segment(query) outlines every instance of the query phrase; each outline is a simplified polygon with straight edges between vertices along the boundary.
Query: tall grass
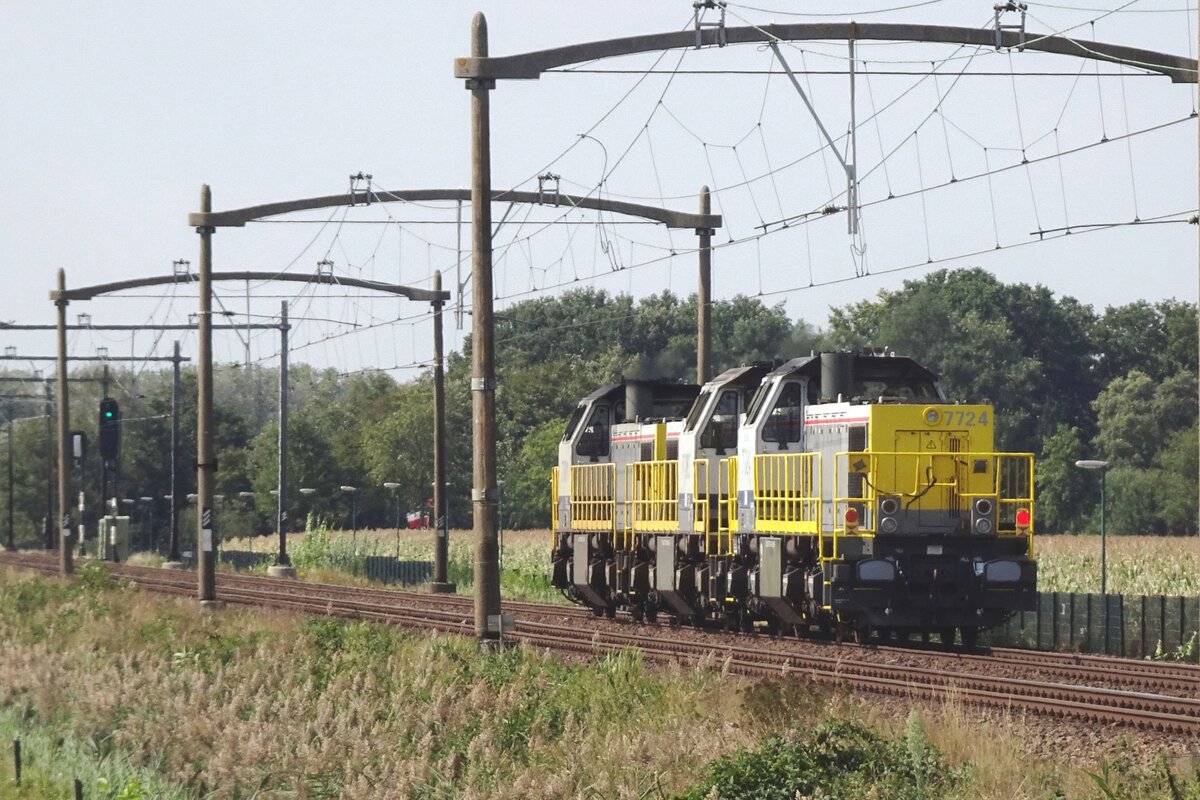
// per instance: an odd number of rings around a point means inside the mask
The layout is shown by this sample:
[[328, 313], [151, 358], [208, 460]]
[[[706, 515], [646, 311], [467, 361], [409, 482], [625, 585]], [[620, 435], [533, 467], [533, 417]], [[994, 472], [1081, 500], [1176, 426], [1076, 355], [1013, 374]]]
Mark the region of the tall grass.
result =
[[[316, 577], [323, 580], [353, 579], [355, 583], [365, 582], [367, 577], [366, 563], [369, 557], [393, 557], [403, 561], [434, 562], [435, 532], [431, 530], [369, 530], [354, 532], [331, 529], [321, 521], [310, 519], [308, 532], [289, 536], [288, 545], [289, 558], [303, 577]], [[550, 534], [546, 531], [504, 531], [501, 552], [501, 592], [508, 599], [550, 602], [563, 601], [561, 594], [550, 585]], [[476, 538], [471, 531], [449, 531], [447, 578], [462, 591], [469, 591], [474, 583], [474, 562]], [[225, 543], [223, 547], [254, 552], [274, 552], [278, 540], [272, 536], [247, 539], [235, 539]]]
[[[1195, 595], [1200, 593], [1200, 537], [1110, 536], [1106, 536], [1107, 588], [1110, 593], [1130, 595]], [[1101, 537], [1097, 535], [1057, 535], [1035, 537], [1035, 554], [1039, 564], [1039, 590], [1044, 591], [1098, 593], [1100, 588], [1101, 558]]]
[[81, 780], [85, 798], [113, 798], [117, 800], [187, 800], [194, 793], [164, 781], [158, 774], [161, 764], [152, 759], [139, 767], [128, 754], [112, 751], [95, 742], [62, 737], [53, 729], [28, 722], [14, 708], [0, 709], [0, 741], [7, 744], [20, 739], [22, 767], [21, 783], [19, 787], [14, 784], [15, 768], [10, 758], [0, 759], [0, 799], [11, 797], [26, 800], [57, 800], [72, 796], [74, 780]]
[[[153, 598], [106, 578], [102, 565], [89, 565], [73, 583], [20, 577], [0, 568], [0, 713], [18, 721], [24, 736], [50, 730], [102, 761], [156, 774], [166, 789], [182, 786], [186, 797], [407, 798], [663, 798], [698, 788], [705, 796], [746, 797], [769, 765], [778, 779], [761, 796], [914, 797], [1003, 797], [1010, 800], [1056, 796], [1051, 790], [1092, 785], [1086, 773], [1066, 769], [1025, 752], [1013, 770], [1012, 751], [1042, 734], [1014, 717], [1003, 727], [941, 730], [936, 715], [900, 719], [898, 726], [873, 731], [843, 698], [827, 695], [795, 677], [754, 683], [723, 674], [719, 660], [696, 667], [647, 668], [635, 652], [606, 656], [591, 665], [564, 663], [524, 648], [482, 655], [467, 638], [417, 636], [379, 625], [251, 610], [199, 611], [191, 601]], [[1131, 800], [1166, 796], [1165, 774], [1119, 769], [1107, 779]], [[998, 766], [977, 762], [991, 740], [1011, 759]], [[1200, 779], [1173, 778], [1191, 796], [1200, 792]], [[749, 782], [713, 784], [712, 777], [737, 773]], [[873, 699], [861, 705], [876, 714], [892, 705]]]

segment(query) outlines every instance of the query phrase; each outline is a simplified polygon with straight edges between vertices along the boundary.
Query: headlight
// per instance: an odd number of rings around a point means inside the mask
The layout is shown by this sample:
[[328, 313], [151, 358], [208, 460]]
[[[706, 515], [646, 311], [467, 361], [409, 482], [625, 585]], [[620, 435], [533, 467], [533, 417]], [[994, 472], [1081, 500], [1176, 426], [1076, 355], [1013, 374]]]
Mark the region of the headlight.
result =
[[1018, 583], [1021, 579], [1022, 571], [1021, 566], [1018, 562], [1010, 560], [997, 560], [989, 562], [985, 565], [984, 572], [985, 581], [989, 583]]
[[858, 577], [860, 581], [883, 582], [893, 582], [896, 578], [896, 569], [893, 562], [883, 559], [868, 559], [858, 563], [857, 568]]
[[880, 520], [879, 527], [879, 532], [886, 534], [892, 534], [896, 532], [898, 528], [898, 521], [893, 517], [885, 517]]

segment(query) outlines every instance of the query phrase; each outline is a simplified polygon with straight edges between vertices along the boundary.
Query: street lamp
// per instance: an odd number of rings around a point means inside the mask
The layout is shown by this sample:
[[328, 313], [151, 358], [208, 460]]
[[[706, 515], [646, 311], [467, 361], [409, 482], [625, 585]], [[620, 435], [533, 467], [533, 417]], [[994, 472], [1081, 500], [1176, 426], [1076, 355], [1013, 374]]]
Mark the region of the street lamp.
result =
[[[310, 487], [302, 487], [298, 489], [299, 493], [307, 498], [314, 494], [316, 490]], [[305, 532], [308, 530], [308, 516], [306, 513]], [[307, 510], [311, 513], [311, 507]]]
[[393, 494], [395, 507], [396, 550], [396, 557], [398, 561], [400, 557], [400, 525], [401, 521], [400, 510], [400, 499], [398, 491], [401, 485], [399, 482], [384, 482], [383, 486], [389, 490]]
[[139, 498], [139, 502], [148, 508], [148, 529], [146, 537], [147, 550], [155, 550], [154, 533], [154, 498], [151, 496], [143, 496]]
[[358, 487], [346, 485], [341, 485], [340, 490], [350, 496], [351, 502], [352, 546], [356, 551], [356, 537], [357, 525], [356, 521], [357, 515], [357, 495]]
[[1106, 595], [1106, 538], [1105, 515], [1105, 476], [1110, 462], [1102, 460], [1078, 460], [1074, 463], [1078, 468], [1089, 470], [1099, 470], [1101, 475], [1100, 508], [1101, 536], [1101, 573], [1100, 592], [1102, 596]]

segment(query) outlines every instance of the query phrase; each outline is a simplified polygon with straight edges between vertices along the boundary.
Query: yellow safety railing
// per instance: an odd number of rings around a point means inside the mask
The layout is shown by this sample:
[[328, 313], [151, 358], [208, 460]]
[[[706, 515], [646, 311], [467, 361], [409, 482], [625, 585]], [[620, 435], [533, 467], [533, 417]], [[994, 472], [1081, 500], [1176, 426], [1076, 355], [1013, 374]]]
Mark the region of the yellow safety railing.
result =
[[571, 528], [577, 530], [615, 532], [616, 513], [616, 466], [610, 462], [601, 464], [573, 465], [570, 469], [570, 494]]
[[754, 456], [754, 500], [756, 512], [756, 527], [758, 531], [797, 534], [816, 534], [821, 531], [822, 511], [822, 493], [821, 454], [816, 452], [789, 454], [764, 454]]
[[[1034, 555], [1033, 537], [1035, 514], [1033, 495], [1034, 477], [1034, 458], [1032, 454], [998, 454], [995, 472], [998, 485], [997, 533], [1003, 535], [1023, 535], [1027, 541], [1027, 554], [1032, 559]], [[1023, 530], [1016, 525], [1016, 513], [1025, 508], [1029, 514], [1029, 525]]]
[[[693, 479], [692, 491], [694, 515], [693, 530], [697, 532], [707, 533], [710, 529], [710, 503], [709, 499], [711, 488], [709, 482], [709, 463], [706, 459], [693, 461]], [[720, 487], [718, 483], [716, 490], [719, 494]]]
[[730, 457], [719, 462], [719, 469], [726, 475], [727, 485], [727, 495], [724, 501], [724, 513], [718, 523], [718, 531], [726, 535], [729, 549], [727, 552], [732, 552], [732, 534], [738, 530], [737, 515], [738, 478], [737, 457]]
[[635, 462], [626, 466], [626, 529], [635, 532], [654, 532], [677, 531], [679, 527], [679, 483], [678, 479], [679, 461], [673, 460]]
[[559, 467], [552, 468], [551, 477], [551, 530], [555, 535], [559, 528]]
[[[1025, 530], [1019, 529], [1015, 521], [1018, 510], [1025, 509], [1033, 516], [1034, 455], [1030, 453], [960, 452], [926, 451], [922, 452], [861, 452], [839, 453], [835, 455], [835, 475], [862, 475], [860, 496], [835, 497], [833, 532], [835, 540], [832, 557], [837, 555], [836, 536], [874, 534], [863, 512], [874, 508], [879, 495], [899, 496], [902, 503], [917, 502], [928, 494], [936, 502], [953, 504], [953, 508], [968, 514], [974, 499], [982, 497], [993, 498], [997, 504], [996, 534], [1027, 537], [1032, 552], [1032, 524]], [[847, 531], [844, 512], [852, 506], [859, 510], [859, 524]]]

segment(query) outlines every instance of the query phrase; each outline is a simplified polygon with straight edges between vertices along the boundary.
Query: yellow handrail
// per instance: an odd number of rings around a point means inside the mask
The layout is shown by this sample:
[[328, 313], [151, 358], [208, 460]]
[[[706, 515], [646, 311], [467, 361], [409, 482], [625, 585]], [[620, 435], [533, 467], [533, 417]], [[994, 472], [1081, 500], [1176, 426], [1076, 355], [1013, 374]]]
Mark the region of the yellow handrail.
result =
[[[693, 472], [692, 491], [694, 515], [693, 530], [697, 532], [710, 533], [710, 504], [709, 497], [710, 489], [708, 469], [709, 464], [708, 459], [693, 461]], [[716, 490], [719, 494], [719, 483]]]
[[[1016, 514], [1019, 509], [1026, 509], [1033, 520], [1034, 454], [1028, 453], [918, 451], [844, 452], [835, 454], [835, 475], [862, 474], [861, 496], [838, 496], [834, 498], [833, 535], [861, 535], [875, 532], [865, 511], [874, 508], [879, 497], [889, 495], [896, 496], [904, 504], [920, 503], [922, 498], [940, 489], [933, 497], [942, 503], [951, 503], [954, 509], [967, 512], [976, 498], [993, 498], [997, 505], [996, 534], [1027, 537], [1031, 549], [1033, 524], [1025, 532], [1016, 526]], [[860, 523], [848, 532], [844, 512], [852, 505], [860, 510]], [[880, 467], [884, 462], [889, 462], [887, 472]]]
[[570, 469], [570, 494], [571, 528], [579, 530], [615, 532], [616, 511], [616, 466], [610, 462], [601, 464], [573, 465]]
[[558, 492], [559, 486], [559, 467], [552, 468], [551, 477], [551, 532], [556, 533], [559, 529], [559, 496]]
[[679, 484], [678, 480], [679, 462], [673, 460], [634, 462], [625, 467], [626, 482], [626, 528], [634, 532], [654, 532], [677, 531], [679, 527]]
[[820, 532], [822, 520], [822, 487], [821, 454], [816, 452], [755, 455], [754, 460], [754, 498], [756, 517], [756, 529], [760, 531], [796, 534], [816, 534]]
[[724, 502], [725, 512], [722, 519], [718, 521], [718, 530], [726, 535], [728, 552], [732, 553], [732, 534], [738, 531], [737, 515], [738, 479], [737, 456], [720, 460], [720, 469], [725, 472], [727, 483], [727, 495]]

